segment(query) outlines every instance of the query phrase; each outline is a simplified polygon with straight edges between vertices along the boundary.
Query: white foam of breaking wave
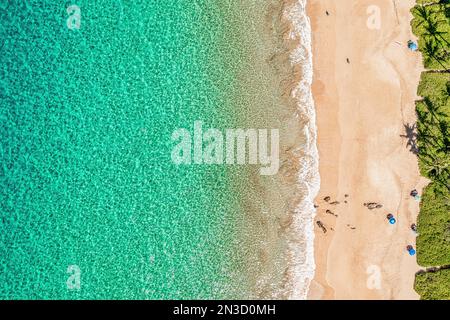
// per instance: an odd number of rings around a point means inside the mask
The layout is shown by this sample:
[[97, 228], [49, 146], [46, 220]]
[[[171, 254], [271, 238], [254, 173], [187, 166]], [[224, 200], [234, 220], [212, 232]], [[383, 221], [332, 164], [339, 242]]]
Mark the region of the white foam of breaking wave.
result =
[[291, 63], [301, 66], [301, 80], [292, 93], [298, 102], [298, 111], [302, 119], [306, 124], [304, 128], [305, 142], [300, 148], [302, 153], [298, 181], [299, 187], [304, 196], [295, 211], [293, 226], [295, 232], [294, 239], [289, 245], [290, 258], [291, 290], [288, 298], [295, 299], [306, 299], [311, 281], [315, 272], [314, 249], [314, 220], [316, 213], [314, 206], [314, 199], [318, 193], [320, 184], [319, 167], [319, 159], [317, 147], [317, 138], [316, 115], [311, 88], [313, 73], [311, 30], [310, 20], [306, 12], [306, 0], [300, 0], [285, 13], [293, 25], [293, 29], [290, 36], [295, 39], [299, 39], [299, 45], [291, 54]]

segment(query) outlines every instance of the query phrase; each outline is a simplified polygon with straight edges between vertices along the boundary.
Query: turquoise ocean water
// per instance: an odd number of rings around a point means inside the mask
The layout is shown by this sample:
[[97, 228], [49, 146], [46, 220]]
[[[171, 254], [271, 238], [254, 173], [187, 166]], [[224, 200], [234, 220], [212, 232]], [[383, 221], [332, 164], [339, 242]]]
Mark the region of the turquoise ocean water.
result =
[[[171, 134], [175, 128], [192, 126], [194, 120], [207, 119], [212, 124], [229, 119], [219, 90], [211, 82], [213, 68], [221, 67], [220, 60], [214, 60], [214, 46], [221, 36], [220, 11], [204, 1], [205, 12], [192, 1], [139, 1], [129, 4], [119, 1], [80, 1], [76, 3], [82, 9], [80, 30], [70, 30], [66, 25], [66, 5], [53, 1], [18, 2], [2, 5], [1, 12], [1, 172], [1, 298], [157, 298], [212, 297], [226, 294], [228, 259], [223, 259], [231, 251], [233, 226], [219, 228], [219, 221], [231, 221], [225, 218], [233, 201], [227, 191], [227, 172], [222, 168], [204, 168], [176, 167], [170, 162]], [[81, 271], [81, 290], [67, 291], [68, 265], [78, 265]]]
[[[0, 1], [0, 299], [96, 299], [237, 298], [253, 297], [250, 282], [255, 283], [258, 266], [250, 267], [254, 254], [252, 236], [259, 223], [253, 223], [248, 231], [242, 216], [251, 205], [242, 201], [242, 193], [251, 174], [234, 167], [220, 166], [175, 166], [170, 158], [172, 148], [171, 133], [178, 128], [192, 129], [195, 120], [202, 120], [207, 127], [230, 128], [243, 124], [257, 127], [280, 119], [270, 112], [251, 116], [251, 101], [258, 101], [258, 90], [265, 91], [260, 101], [268, 101], [269, 110], [275, 103], [269, 77], [251, 64], [254, 52], [264, 52], [264, 47], [254, 50], [245, 45], [258, 35], [245, 25], [263, 2], [174, 0], [168, 1], [119, 1], [95, 0], [70, 2], [32, 1]], [[80, 29], [68, 29], [66, 8], [74, 3], [81, 11]], [[80, 290], [69, 290], [66, 283], [69, 276], [67, 267], [77, 265], [81, 272]], [[245, 85], [252, 77], [263, 88], [253, 90]], [[258, 197], [256, 190], [248, 199]]]

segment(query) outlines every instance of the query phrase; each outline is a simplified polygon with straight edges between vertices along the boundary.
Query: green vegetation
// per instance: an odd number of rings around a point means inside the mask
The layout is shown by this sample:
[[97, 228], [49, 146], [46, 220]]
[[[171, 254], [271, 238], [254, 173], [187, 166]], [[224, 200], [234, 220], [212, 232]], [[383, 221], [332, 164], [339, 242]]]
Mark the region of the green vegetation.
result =
[[419, 235], [417, 239], [417, 245], [418, 263], [422, 266], [438, 266], [450, 264], [450, 219], [448, 199], [446, 200], [440, 193], [436, 193], [434, 187], [437, 185], [433, 183], [425, 189], [422, 199], [420, 214], [418, 220], [418, 225]]
[[450, 300], [450, 292], [449, 288], [450, 280], [450, 269], [445, 269], [434, 272], [430, 272], [422, 273], [416, 275], [415, 287], [416, 291], [420, 294], [421, 298], [425, 300]]
[[[416, 6], [412, 10], [414, 18], [411, 23], [413, 31], [419, 38], [419, 48], [423, 55], [424, 65], [429, 70], [422, 73], [417, 95], [424, 98], [416, 103], [417, 119], [417, 140], [419, 163], [420, 170], [422, 175], [429, 178], [431, 182], [424, 191], [422, 197], [420, 214], [418, 220], [418, 232], [417, 245], [418, 263], [422, 266], [439, 266], [450, 265], [450, 129], [450, 1], [446, 0], [433, 3], [428, 0], [418, 0]], [[445, 269], [434, 272], [419, 273], [416, 277], [415, 289], [420, 294], [422, 299], [450, 299], [450, 269]]]
[[449, 138], [450, 118], [450, 73], [435, 73], [423, 72], [418, 90], [418, 94], [424, 99], [416, 102], [416, 108], [418, 119], [417, 125], [419, 156], [419, 164], [422, 175], [426, 176], [438, 185], [433, 187], [442, 194], [448, 194], [450, 187], [450, 160], [449, 156], [450, 144]]
[[[412, 24], [413, 33], [419, 37], [419, 48], [424, 56], [424, 66], [428, 69], [450, 69], [450, 4], [438, 3], [433, 4], [417, 5], [411, 10], [414, 17]], [[430, 3], [430, 1], [422, 1], [425, 3]]]

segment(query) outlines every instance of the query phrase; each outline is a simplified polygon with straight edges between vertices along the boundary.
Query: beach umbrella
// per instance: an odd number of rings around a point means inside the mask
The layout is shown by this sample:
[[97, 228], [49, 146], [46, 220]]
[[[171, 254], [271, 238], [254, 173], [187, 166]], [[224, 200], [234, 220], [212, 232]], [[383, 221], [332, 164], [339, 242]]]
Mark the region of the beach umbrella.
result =
[[416, 51], [418, 49], [418, 45], [413, 41], [409, 40], [408, 43], [408, 48], [412, 51]]
[[396, 223], [396, 219], [395, 219], [393, 214], [389, 214], [388, 213], [387, 218], [390, 224], [392, 224], [392, 225]]
[[412, 245], [408, 245], [407, 248], [408, 253], [409, 251], [410, 256], [414, 256], [416, 253], [416, 252]]
[[410, 194], [416, 201], [420, 201], [421, 198], [417, 190], [415, 189], [411, 191]]

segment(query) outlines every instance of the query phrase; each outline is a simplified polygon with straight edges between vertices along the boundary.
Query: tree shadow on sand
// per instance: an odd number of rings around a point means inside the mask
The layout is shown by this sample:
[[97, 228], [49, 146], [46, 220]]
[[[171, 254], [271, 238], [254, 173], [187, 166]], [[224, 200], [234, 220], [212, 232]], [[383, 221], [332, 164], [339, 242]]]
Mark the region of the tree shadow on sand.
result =
[[418, 136], [417, 131], [417, 127], [415, 123], [411, 124], [406, 123], [408, 124], [404, 124], [405, 134], [401, 135], [400, 136], [407, 139], [407, 143], [406, 145], [409, 149], [409, 151], [416, 155], [418, 154], [419, 150], [418, 151], [417, 138]]

